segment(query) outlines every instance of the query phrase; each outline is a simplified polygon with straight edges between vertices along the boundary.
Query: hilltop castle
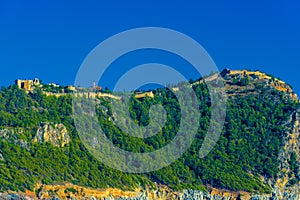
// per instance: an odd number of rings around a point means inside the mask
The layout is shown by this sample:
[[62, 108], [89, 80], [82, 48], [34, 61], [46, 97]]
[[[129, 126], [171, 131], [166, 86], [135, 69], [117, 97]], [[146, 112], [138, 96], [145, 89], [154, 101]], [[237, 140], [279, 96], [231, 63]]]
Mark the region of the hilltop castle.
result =
[[25, 89], [27, 91], [33, 91], [34, 86], [36, 86], [40, 85], [40, 83], [39, 79], [35, 78], [34, 80], [21, 80], [19, 79], [15, 80], [15, 84], [21, 89]]
[[231, 80], [237, 77], [247, 77], [258, 80], [262, 81], [266, 81], [268, 85], [274, 88], [279, 91], [286, 93], [294, 100], [298, 101], [298, 97], [296, 93], [292, 90], [291, 86], [290, 86], [283, 81], [279, 79], [262, 72], [258, 71], [238, 70], [231, 70], [227, 68], [222, 71], [220, 75], [226, 80], [228, 79], [232, 79]]

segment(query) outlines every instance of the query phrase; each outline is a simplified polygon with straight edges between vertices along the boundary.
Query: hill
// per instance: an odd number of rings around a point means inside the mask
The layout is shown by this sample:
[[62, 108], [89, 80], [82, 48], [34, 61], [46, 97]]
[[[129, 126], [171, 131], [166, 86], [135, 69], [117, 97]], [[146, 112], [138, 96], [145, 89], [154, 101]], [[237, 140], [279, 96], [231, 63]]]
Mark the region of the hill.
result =
[[[15, 85], [0, 89], [0, 190], [4, 198], [10, 198], [14, 195], [47, 198], [53, 197], [68, 198], [96, 197], [100, 199], [110, 196], [112, 198], [134, 198], [138, 196], [156, 199], [160, 196], [155, 191], [160, 191], [161, 198], [182, 199], [201, 197], [210, 198], [227, 196], [227, 199], [258, 198], [299, 199], [300, 168], [299, 103], [297, 96], [289, 85], [278, 79], [260, 72], [250, 72], [245, 70], [233, 71], [226, 69], [220, 75], [216, 74], [193, 82], [192, 86], [200, 103], [201, 118], [199, 120], [199, 128], [195, 139], [192, 144], [180, 159], [168, 166], [160, 170], [143, 174], [131, 174], [112, 169], [95, 159], [82, 143], [77, 133], [72, 115], [72, 93], [57, 96], [46, 93], [38, 87], [29, 92], [19, 88]], [[161, 104], [168, 113], [165, 125], [157, 135], [144, 139], [130, 136], [117, 127], [114, 115], [111, 108], [111, 98], [107, 96], [97, 97], [97, 117], [107, 136], [116, 146], [132, 152], [150, 152], [166, 145], [176, 136], [181, 115], [178, 101], [171, 90], [163, 88], [152, 91], [153, 96], [146, 95], [141, 98], [130, 98], [130, 113], [136, 124], [146, 126], [150, 119], [148, 113], [151, 105]], [[214, 149], [205, 158], [199, 159], [199, 150], [206, 134], [209, 124], [211, 113], [211, 104], [209, 92], [204, 80], [214, 82], [223, 81], [228, 95], [226, 121], [221, 136]], [[91, 126], [83, 117], [82, 121]], [[101, 192], [93, 189], [100, 188]]]

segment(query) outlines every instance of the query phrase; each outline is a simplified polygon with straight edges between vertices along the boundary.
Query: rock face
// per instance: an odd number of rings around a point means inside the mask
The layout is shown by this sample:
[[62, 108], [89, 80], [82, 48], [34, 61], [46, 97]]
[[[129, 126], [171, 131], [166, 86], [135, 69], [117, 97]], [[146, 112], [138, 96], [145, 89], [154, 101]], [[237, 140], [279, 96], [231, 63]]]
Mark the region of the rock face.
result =
[[63, 147], [70, 142], [70, 137], [66, 128], [63, 124], [56, 124], [50, 123], [46, 122], [48, 123], [41, 123], [40, 127], [38, 129], [35, 137], [34, 138], [34, 142], [38, 142], [41, 143], [48, 142], [58, 147]]
[[285, 135], [283, 139], [284, 145], [279, 154], [279, 172], [277, 176], [277, 180], [273, 184], [273, 195], [274, 199], [279, 199], [300, 200], [300, 132], [299, 134], [300, 126], [300, 110], [294, 112], [285, 126], [286, 127], [286, 131]]

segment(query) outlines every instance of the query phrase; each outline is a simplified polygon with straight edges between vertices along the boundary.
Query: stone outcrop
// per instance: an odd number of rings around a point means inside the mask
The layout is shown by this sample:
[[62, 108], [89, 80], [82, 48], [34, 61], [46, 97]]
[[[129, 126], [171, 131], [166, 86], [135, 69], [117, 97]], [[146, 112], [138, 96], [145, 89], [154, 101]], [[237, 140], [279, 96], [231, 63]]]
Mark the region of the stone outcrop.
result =
[[33, 141], [41, 143], [48, 142], [58, 147], [63, 147], [69, 143], [70, 141], [70, 137], [66, 128], [63, 124], [58, 124], [50, 123], [46, 122], [48, 123], [41, 123], [39, 128], [38, 129]]
[[0, 193], [0, 200], [36, 200], [38, 199], [35, 194], [35, 193], [32, 192], [28, 190], [27, 189], [24, 193], [20, 192], [4, 193]]

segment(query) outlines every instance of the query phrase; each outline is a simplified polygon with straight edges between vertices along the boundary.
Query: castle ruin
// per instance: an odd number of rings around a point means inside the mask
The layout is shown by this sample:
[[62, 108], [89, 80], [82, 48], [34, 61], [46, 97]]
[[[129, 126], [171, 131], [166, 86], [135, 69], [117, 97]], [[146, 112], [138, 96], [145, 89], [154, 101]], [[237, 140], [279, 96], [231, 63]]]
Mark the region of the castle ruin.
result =
[[23, 89], [27, 91], [33, 91], [34, 86], [36, 86], [40, 84], [40, 83], [39, 79], [35, 78], [34, 80], [21, 80], [19, 79], [15, 80], [15, 84], [19, 87], [17, 88]]

